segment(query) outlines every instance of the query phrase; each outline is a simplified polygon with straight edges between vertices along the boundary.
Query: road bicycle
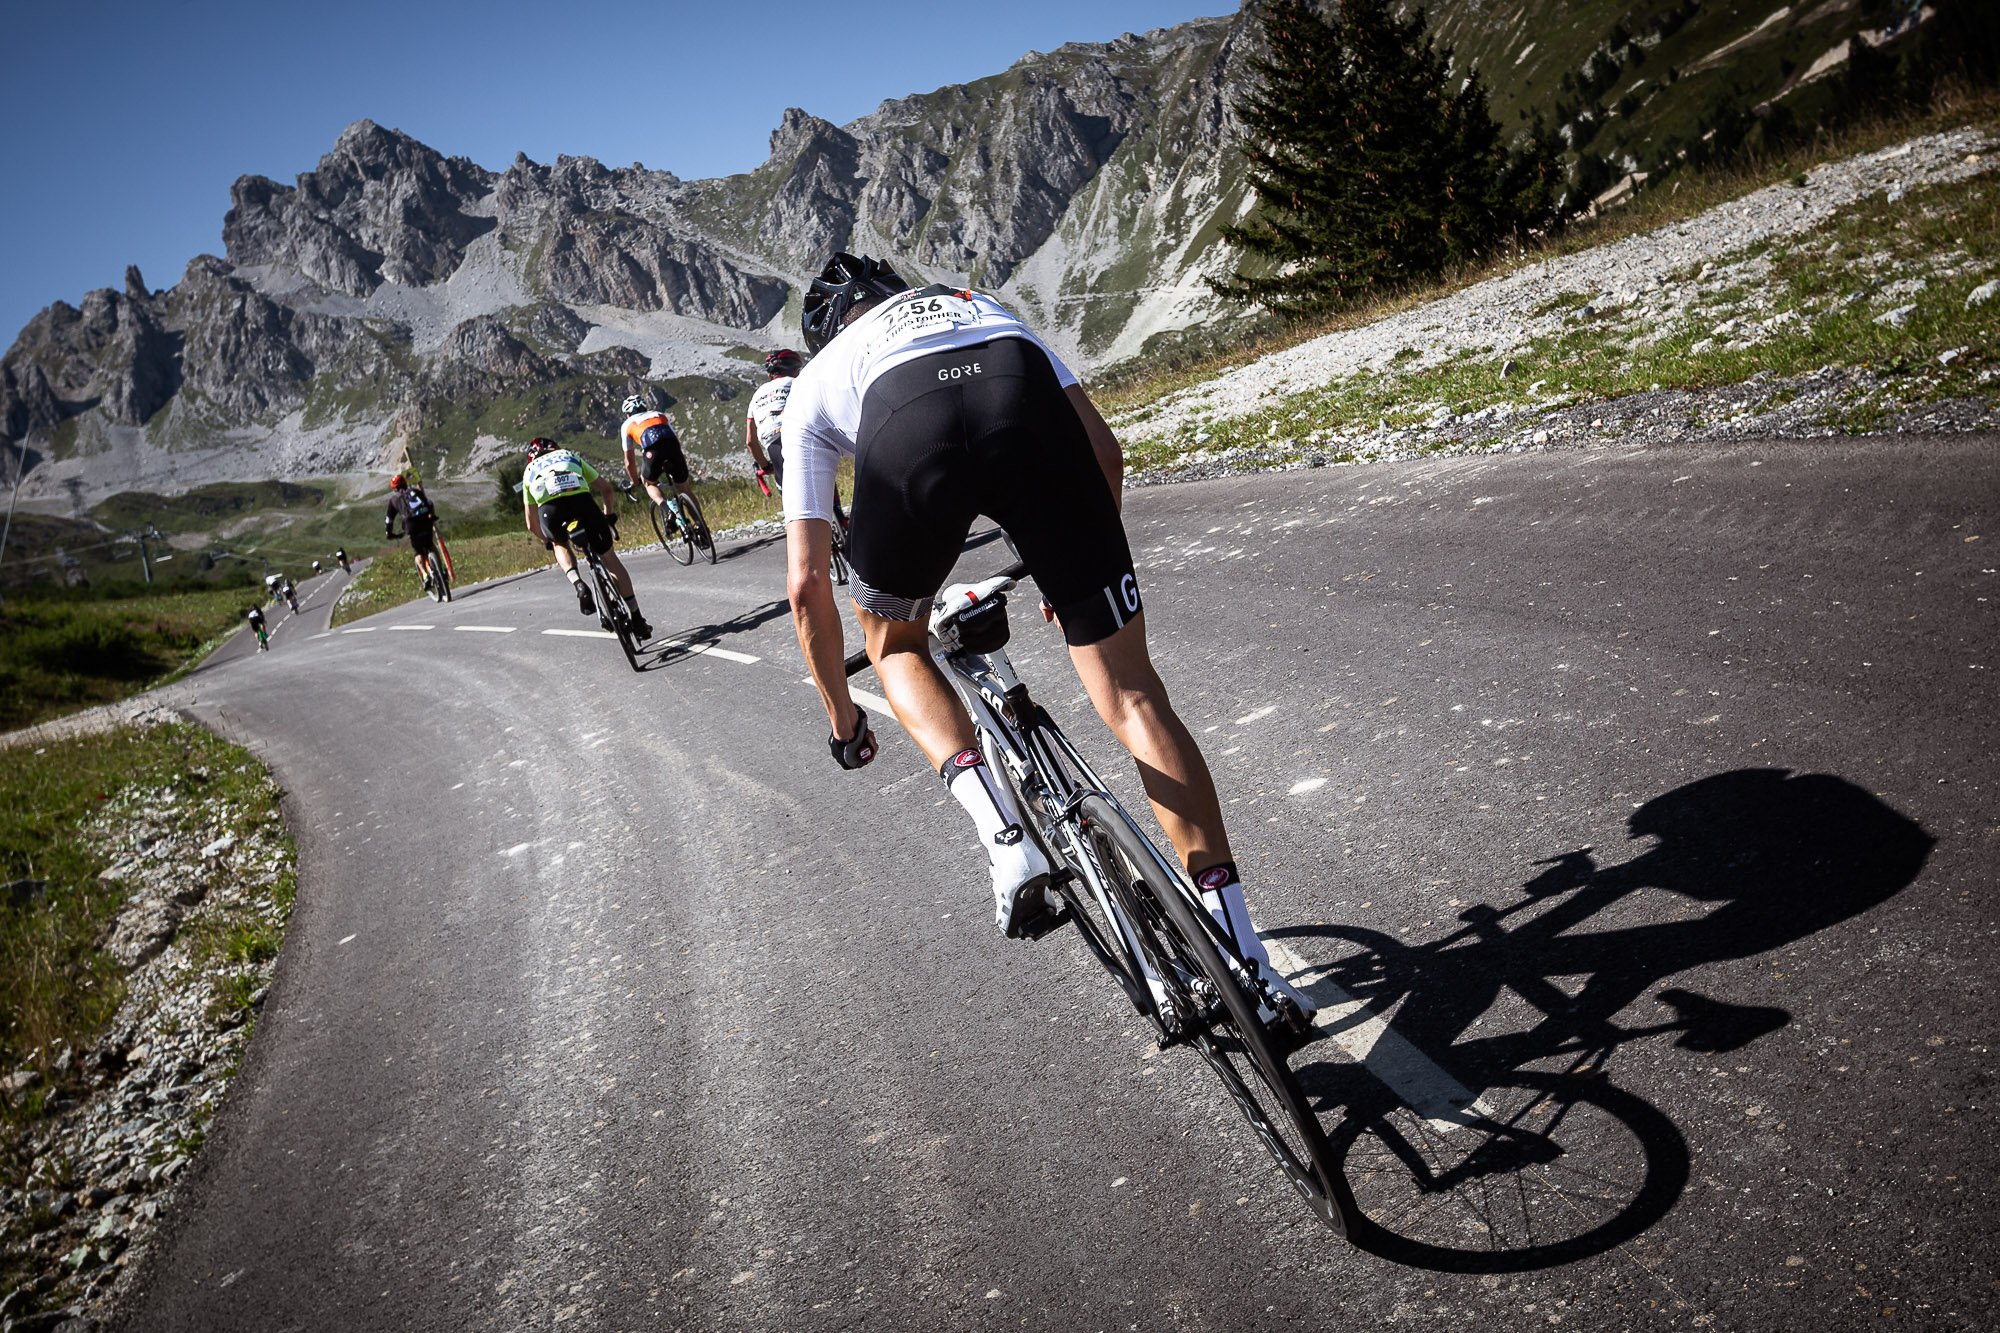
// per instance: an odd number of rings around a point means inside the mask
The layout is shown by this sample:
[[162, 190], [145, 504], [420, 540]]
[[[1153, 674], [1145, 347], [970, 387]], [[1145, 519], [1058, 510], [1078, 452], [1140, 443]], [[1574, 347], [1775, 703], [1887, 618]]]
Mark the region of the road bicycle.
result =
[[[1180, 864], [1147, 836], [1016, 674], [1007, 654], [1006, 595], [1026, 569], [1018, 564], [997, 576], [941, 592], [930, 621], [930, 653], [969, 708], [985, 761], [1011, 786], [1031, 833], [1049, 854], [1061, 910], [1032, 933], [1045, 934], [1069, 922], [1140, 1014], [1152, 1021], [1161, 1047], [1192, 1046], [1213, 1069], [1264, 1148], [1310, 1211], [1340, 1234], [1348, 1228], [1347, 1195], [1325, 1133], [1288, 1063], [1286, 1048], [1311, 1029], [1290, 998], [1239, 955]], [[865, 652], [848, 658], [849, 675], [868, 665]]]
[[[845, 551], [849, 528], [849, 517], [836, 496], [834, 507], [836, 520], [831, 526], [830, 567], [836, 586], [846, 586], [849, 582], [849, 569]], [[766, 498], [782, 496], [782, 484], [773, 471], [760, 467], [756, 471], [756, 481]]]
[[639, 659], [642, 641], [634, 629], [632, 616], [622, 596], [618, 594], [609, 572], [590, 540], [583, 518], [570, 517], [562, 520], [563, 540], [573, 554], [587, 565], [592, 580], [600, 625], [616, 637], [632, 669], [641, 670]]

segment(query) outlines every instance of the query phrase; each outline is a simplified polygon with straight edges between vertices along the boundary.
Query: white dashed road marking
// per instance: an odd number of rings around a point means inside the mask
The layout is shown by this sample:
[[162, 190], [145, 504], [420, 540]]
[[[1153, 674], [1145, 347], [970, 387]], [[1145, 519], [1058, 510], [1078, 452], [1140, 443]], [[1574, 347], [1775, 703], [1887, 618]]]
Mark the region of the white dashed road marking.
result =
[[1268, 705], [1257, 709], [1235, 720], [1232, 725], [1246, 725], [1259, 720], [1277, 711], [1276, 705]]
[[552, 628], [543, 630], [541, 634], [553, 636], [586, 637], [613, 639], [617, 637], [613, 632], [598, 630], [557, 629]]
[[345, 634], [357, 634], [373, 632], [379, 627], [371, 626], [364, 626], [348, 628], [340, 631]]
[[1307, 983], [1301, 979], [1311, 971], [1306, 963], [1279, 941], [1265, 941], [1273, 964], [1319, 1006], [1314, 1023], [1330, 1040], [1400, 1096], [1406, 1105], [1441, 1132], [1448, 1132], [1489, 1114], [1470, 1090], [1389, 1026], [1389, 1022], [1329, 980]]
[[421, 624], [417, 625], [395, 625], [387, 627], [390, 631], [425, 631], [437, 628], [437, 626], [430, 624]]
[[673, 641], [666, 644], [666, 648], [715, 656], [725, 660], [745, 664], [754, 664], [762, 660], [761, 658], [710, 645]]
[[502, 634], [515, 632], [516, 627], [507, 626], [458, 625], [453, 627], [458, 632], [497, 633]]

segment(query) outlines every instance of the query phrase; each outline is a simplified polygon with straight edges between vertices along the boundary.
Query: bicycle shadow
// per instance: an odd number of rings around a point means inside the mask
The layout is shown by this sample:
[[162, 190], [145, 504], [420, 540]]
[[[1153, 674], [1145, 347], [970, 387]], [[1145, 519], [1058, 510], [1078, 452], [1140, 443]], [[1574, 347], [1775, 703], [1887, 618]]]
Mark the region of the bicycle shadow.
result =
[[699, 655], [713, 648], [721, 647], [730, 636], [746, 634], [774, 619], [790, 616], [789, 601], [780, 600], [757, 607], [724, 621], [705, 624], [669, 633], [656, 632], [639, 668], [642, 672], [658, 669]]
[[1350, 1239], [1384, 1259], [1459, 1273], [1517, 1271], [1569, 1263], [1638, 1236], [1672, 1209], [1689, 1177], [1687, 1140], [1668, 1115], [1605, 1079], [1609, 1057], [1627, 1043], [1669, 1035], [1680, 1049], [1710, 1053], [1742, 1049], [1792, 1022], [1789, 1010], [1708, 997], [1669, 982], [1692, 969], [1767, 955], [1876, 908], [1914, 881], [1936, 842], [1913, 821], [1843, 778], [1777, 769], [1740, 769], [1701, 779], [1649, 800], [1626, 820], [1631, 837], [1656, 841], [1633, 859], [1603, 867], [1589, 846], [1548, 857], [1511, 903], [1465, 907], [1458, 928], [1416, 944], [1362, 928], [1335, 926], [1273, 931], [1276, 938], [1314, 939], [1313, 954], [1334, 959], [1303, 978], [1323, 1007], [1322, 1028], [1360, 1060], [1334, 1058], [1327, 1043], [1308, 1045], [1326, 1056], [1296, 1069], [1316, 1109], [1343, 1111], [1331, 1138], [1365, 1222]]

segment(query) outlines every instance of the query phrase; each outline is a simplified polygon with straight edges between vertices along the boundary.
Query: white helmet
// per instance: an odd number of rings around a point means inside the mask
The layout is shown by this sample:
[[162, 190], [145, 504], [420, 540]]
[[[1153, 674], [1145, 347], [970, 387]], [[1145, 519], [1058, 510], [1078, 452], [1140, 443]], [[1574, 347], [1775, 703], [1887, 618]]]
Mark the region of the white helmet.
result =
[[648, 404], [644, 397], [636, 393], [627, 397], [622, 404], [622, 411], [629, 416], [645, 410]]

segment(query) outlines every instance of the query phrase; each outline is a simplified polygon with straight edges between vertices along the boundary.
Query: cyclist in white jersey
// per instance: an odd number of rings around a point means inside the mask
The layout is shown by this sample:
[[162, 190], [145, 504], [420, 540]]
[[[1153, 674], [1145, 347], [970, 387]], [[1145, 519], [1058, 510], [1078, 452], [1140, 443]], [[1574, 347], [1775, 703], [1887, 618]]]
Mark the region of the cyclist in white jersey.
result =
[[794, 382], [784, 418], [791, 482], [785, 489], [790, 593], [800, 642], [831, 722], [830, 751], [844, 769], [873, 759], [874, 738], [846, 683], [842, 632], [828, 571], [833, 481], [839, 456], [857, 458], [849, 552], [856, 610], [869, 655], [896, 715], [975, 823], [989, 858], [998, 925], [1013, 936], [1053, 906], [1046, 893], [1051, 867], [1022, 827], [1008, 790], [985, 770], [969, 717], [927, 652], [927, 617], [978, 512], [1003, 524], [1059, 621], [1081, 680], [1102, 718], [1135, 759], [1157, 816], [1214, 914], [1245, 956], [1283, 984], [1250, 920], [1210, 772], [1192, 736], [1173, 709], [1146, 647], [1143, 606], [1118, 510], [1124, 465], [1118, 441], [1072, 372], [1017, 318], [986, 294], [936, 285], [915, 292], [882, 262], [840, 252], [806, 290], [801, 319], [814, 358]]
[[783, 486], [782, 417], [791, 389], [793, 379], [803, 367], [803, 359], [796, 350], [781, 349], [766, 356], [764, 366], [769, 379], [754, 391], [749, 402], [746, 423], [746, 447], [759, 474], [769, 473]]

